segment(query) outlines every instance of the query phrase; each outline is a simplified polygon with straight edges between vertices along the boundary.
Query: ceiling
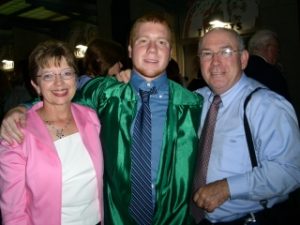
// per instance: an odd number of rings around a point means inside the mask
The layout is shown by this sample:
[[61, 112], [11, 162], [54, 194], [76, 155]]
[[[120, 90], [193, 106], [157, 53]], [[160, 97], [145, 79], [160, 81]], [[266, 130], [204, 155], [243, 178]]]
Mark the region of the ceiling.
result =
[[95, 23], [97, 14], [96, 9], [97, 9], [96, 4], [97, 0], [85, 0], [83, 1], [79, 0], [0, 0], [0, 41], [4, 39], [6, 35], [8, 35], [10, 30], [14, 27], [22, 28], [27, 29], [33, 29], [37, 31], [42, 32], [49, 28], [57, 25], [58, 23], [67, 22], [73, 19], [77, 19], [83, 21], [91, 23]]
[[[98, 15], [98, 10], [101, 5], [105, 6], [112, 3], [112, 7], [129, 4], [133, 0], [0, 0], [0, 59], [17, 57], [22, 58], [27, 54], [28, 49], [31, 49], [34, 42], [30, 42], [31, 37], [26, 35], [35, 34], [41, 34], [41, 36], [36, 36], [32, 38], [38, 40], [39, 37], [51, 37], [60, 38], [71, 33], [69, 42], [75, 44], [78, 42], [78, 38], [82, 39], [83, 38], [87, 39], [86, 35], [91, 33], [89, 27], [98, 27], [99, 23], [99, 17], [104, 15]], [[143, 0], [159, 6], [169, 12], [175, 11], [180, 8], [177, 4], [183, 4], [187, 0]], [[122, 31], [122, 29], [116, 29], [119, 33], [115, 35], [117, 37], [122, 40], [125, 39], [122, 35], [127, 33]], [[112, 8], [117, 9], [116, 14], [123, 13], [124, 7]], [[74, 22], [80, 24], [79, 29], [70, 31], [74, 26]], [[15, 41], [22, 39], [18, 34], [25, 34], [24, 38], [25, 42]], [[117, 23], [119, 24], [123, 22], [118, 19]], [[121, 27], [126, 27], [124, 23]], [[26, 46], [23, 45], [27, 42]], [[140, 0], [134, 0], [138, 2]], [[16, 52], [18, 52], [16, 57]]]
[[[102, 0], [0, 0], [0, 44], [7, 40], [12, 28], [21, 28], [34, 30], [40, 32], [45, 32], [55, 26], [64, 22], [68, 22], [75, 19], [81, 21], [93, 24], [96, 24], [97, 20], [97, 2]], [[181, 0], [148, 0], [163, 7], [168, 10], [174, 10], [175, 5]]]

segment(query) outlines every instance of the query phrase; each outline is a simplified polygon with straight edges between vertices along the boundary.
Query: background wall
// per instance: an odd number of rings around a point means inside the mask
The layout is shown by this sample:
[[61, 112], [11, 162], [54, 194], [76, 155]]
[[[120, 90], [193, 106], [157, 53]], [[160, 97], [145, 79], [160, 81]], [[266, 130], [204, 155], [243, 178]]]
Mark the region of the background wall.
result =
[[[57, 38], [68, 41], [72, 45], [78, 44], [80, 38], [85, 43], [94, 36], [98, 35], [102, 37], [111, 38], [118, 41], [126, 47], [129, 29], [133, 21], [141, 15], [150, 10], [154, 10], [167, 11], [175, 29], [174, 31], [175, 47], [173, 56], [179, 64], [182, 73], [186, 78], [187, 83], [193, 78], [197, 76], [198, 65], [197, 54], [197, 44], [198, 38], [188, 38], [184, 36], [184, 25], [189, 9], [195, 1], [212, 2], [228, 2], [231, 0], [109, 0], [105, 1], [101, 0], [96, 1], [97, 17], [95, 24], [89, 24], [84, 21], [73, 21], [67, 24], [61, 23], [50, 31], [44, 32], [37, 32], [33, 30], [14, 27], [9, 31], [7, 31], [7, 36], [10, 36], [9, 43], [1, 43], [0, 47], [7, 44], [11, 45], [15, 55], [16, 60], [24, 58], [39, 41], [50, 38]], [[255, 29], [266, 28], [271, 29], [278, 33], [281, 41], [281, 61], [284, 68], [290, 91], [297, 112], [300, 116], [300, 94], [297, 93], [300, 86], [300, 76], [298, 68], [298, 60], [300, 52], [300, 41], [299, 32], [300, 28], [299, 21], [299, 4], [297, 0], [252, 0], [258, 2], [258, 15]], [[248, 0], [234, 0], [240, 3]]]

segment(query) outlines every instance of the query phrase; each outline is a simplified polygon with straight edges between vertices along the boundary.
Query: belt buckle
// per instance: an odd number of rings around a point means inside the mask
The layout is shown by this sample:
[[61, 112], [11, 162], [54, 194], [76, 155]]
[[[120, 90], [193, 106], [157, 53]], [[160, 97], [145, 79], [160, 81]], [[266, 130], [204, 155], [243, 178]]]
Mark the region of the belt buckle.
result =
[[250, 213], [249, 215], [250, 216], [245, 219], [244, 225], [253, 224], [253, 225], [256, 224], [256, 219], [254, 213]]

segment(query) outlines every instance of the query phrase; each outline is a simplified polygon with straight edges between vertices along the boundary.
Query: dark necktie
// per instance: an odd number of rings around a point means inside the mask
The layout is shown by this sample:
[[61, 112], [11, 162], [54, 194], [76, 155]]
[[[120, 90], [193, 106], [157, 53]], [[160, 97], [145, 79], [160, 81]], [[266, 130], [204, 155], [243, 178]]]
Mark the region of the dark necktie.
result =
[[137, 115], [136, 120], [133, 131], [133, 141], [131, 153], [131, 196], [131, 200], [129, 209], [130, 213], [139, 225], [151, 225], [154, 208], [153, 209], [152, 194], [151, 169], [151, 114], [149, 104], [149, 99], [150, 95], [154, 93], [155, 89], [153, 88], [149, 91], [139, 90], [142, 101], [142, 105]]
[[[196, 165], [196, 169], [193, 186], [193, 194], [202, 186], [206, 185], [206, 179], [208, 164], [210, 156], [212, 144], [214, 134], [214, 130], [220, 102], [221, 104], [221, 99], [219, 95], [215, 95], [212, 103], [207, 114], [201, 134]], [[192, 199], [191, 206], [191, 212], [195, 219], [198, 224], [203, 218], [204, 216], [204, 211], [195, 205]]]

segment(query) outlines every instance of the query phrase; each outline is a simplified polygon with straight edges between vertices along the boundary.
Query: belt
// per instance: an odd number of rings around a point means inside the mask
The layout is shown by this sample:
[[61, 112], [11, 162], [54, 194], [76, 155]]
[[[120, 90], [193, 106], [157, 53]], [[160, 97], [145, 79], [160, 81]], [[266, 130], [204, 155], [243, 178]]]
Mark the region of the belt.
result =
[[256, 222], [261, 220], [263, 212], [263, 211], [260, 212], [247, 214], [246, 216], [242, 217], [232, 221], [226, 222], [221, 222], [213, 223], [206, 219], [204, 219], [197, 225], [247, 225], [256, 224]]
[[261, 211], [254, 213], [250, 213], [245, 216], [230, 222], [221, 222], [213, 223], [208, 220], [205, 219], [201, 221], [198, 225], [248, 225], [261, 224], [265, 225], [267, 224], [271, 225], [278, 224], [291, 224], [287, 221], [289, 221], [289, 217], [291, 217], [287, 209], [289, 209], [288, 201], [284, 201], [275, 205], [271, 208], [265, 209]]

